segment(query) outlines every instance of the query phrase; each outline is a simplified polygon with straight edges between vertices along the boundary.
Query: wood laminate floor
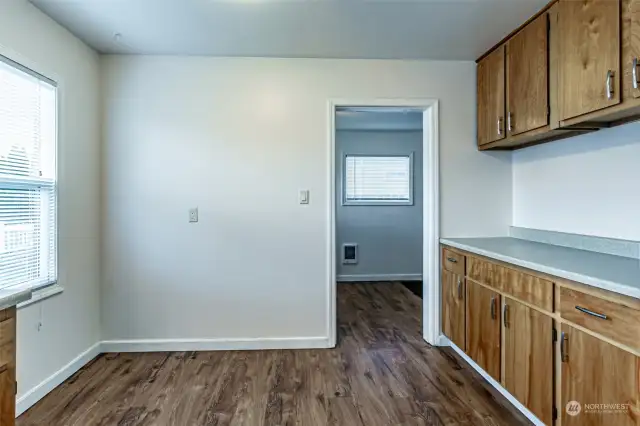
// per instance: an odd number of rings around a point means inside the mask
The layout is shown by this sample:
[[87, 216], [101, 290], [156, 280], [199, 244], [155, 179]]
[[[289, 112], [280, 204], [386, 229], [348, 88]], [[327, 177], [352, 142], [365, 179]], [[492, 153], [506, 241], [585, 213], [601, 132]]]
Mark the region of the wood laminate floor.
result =
[[360, 426], [401, 425], [523, 425], [529, 422], [512, 407], [449, 349], [434, 348], [424, 342], [420, 333], [421, 300], [399, 283], [377, 284], [344, 284], [338, 286], [339, 343], [337, 349], [104, 354], [99, 356], [18, 418], [17, 425], [189, 425], [298, 425], [302, 426], [329, 425]]

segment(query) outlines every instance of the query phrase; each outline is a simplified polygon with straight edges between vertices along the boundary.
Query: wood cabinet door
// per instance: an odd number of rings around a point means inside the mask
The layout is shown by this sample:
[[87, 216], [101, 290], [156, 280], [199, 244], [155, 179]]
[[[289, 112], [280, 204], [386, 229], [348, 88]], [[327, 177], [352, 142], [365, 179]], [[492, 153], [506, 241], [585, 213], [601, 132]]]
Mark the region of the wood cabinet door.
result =
[[640, 0], [622, 0], [622, 58], [623, 96], [623, 100], [630, 98], [640, 98]]
[[547, 425], [552, 425], [553, 421], [553, 322], [552, 318], [509, 298], [504, 297], [503, 315], [504, 373], [503, 382], [506, 389], [517, 399]]
[[542, 14], [524, 28], [508, 41], [506, 46], [507, 64], [507, 113], [507, 135], [515, 135], [545, 126], [549, 123], [549, 115], [548, 78], [549, 74], [548, 61], [548, 14]]
[[15, 423], [15, 404], [16, 400], [15, 385], [15, 373], [12, 368], [8, 368], [0, 373], [0, 426], [13, 426]]
[[620, 103], [620, 0], [561, 0], [558, 15], [560, 36], [558, 41], [560, 53], [560, 60], [558, 65], [559, 77], [559, 86], [560, 119], [565, 120]]
[[493, 291], [474, 282], [467, 280], [467, 319], [466, 334], [467, 354], [481, 367], [498, 382], [500, 381], [501, 362], [500, 325], [500, 295]]
[[478, 145], [482, 145], [503, 139], [506, 137], [505, 123], [505, 46], [500, 46], [479, 62], [477, 66], [477, 131]]
[[[638, 410], [639, 384], [638, 358], [632, 354], [566, 324], [562, 324], [560, 338], [562, 363], [561, 404], [562, 426], [638, 426], [640, 422], [640, 414]], [[613, 412], [607, 412], [600, 407], [590, 407], [590, 404], [620, 404], [613, 407]], [[580, 403], [578, 412], [577, 407], [572, 401]], [[566, 409], [571, 401], [572, 410]]]
[[444, 335], [448, 337], [452, 342], [462, 350], [466, 350], [465, 339], [465, 283], [463, 277], [443, 269], [442, 274], [442, 328]]

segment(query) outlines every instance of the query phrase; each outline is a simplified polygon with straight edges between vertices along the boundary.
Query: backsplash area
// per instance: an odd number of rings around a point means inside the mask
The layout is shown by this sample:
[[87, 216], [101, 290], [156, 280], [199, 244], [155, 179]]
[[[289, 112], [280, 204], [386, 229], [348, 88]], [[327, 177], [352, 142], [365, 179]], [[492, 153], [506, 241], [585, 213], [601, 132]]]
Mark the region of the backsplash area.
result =
[[559, 246], [572, 248], [613, 255], [640, 259], [640, 241], [635, 241], [589, 236], [561, 232], [547, 231], [527, 228], [515, 227], [510, 227], [510, 236], [514, 238]]
[[513, 226], [636, 241], [640, 241], [640, 199], [638, 192], [640, 185], [640, 173], [638, 169], [640, 154], [640, 123], [633, 123], [547, 144], [531, 147], [513, 152]]

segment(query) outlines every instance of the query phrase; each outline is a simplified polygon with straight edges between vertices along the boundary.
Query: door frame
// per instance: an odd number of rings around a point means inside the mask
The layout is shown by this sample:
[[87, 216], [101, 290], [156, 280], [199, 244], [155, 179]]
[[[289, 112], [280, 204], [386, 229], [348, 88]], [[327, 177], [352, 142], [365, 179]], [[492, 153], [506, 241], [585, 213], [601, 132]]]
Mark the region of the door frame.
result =
[[332, 99], [328, 101], [327, 109], [328, 147], [328, 205], [327, 264], [328, 271], [327, 294], [327, 319], [328, 347], [335, 347], [337, 343], [337, 281], [336, 224], [336, 169], [335, 112], [338, 107], [408, 107], [423, 110], [423, 272], [423, 294], [422, 331], [424, 340], [433, 345], [438, 345], [441, 332], [440, 315], [439, 240], [439, 99], [393, 98], [372, 98], [370, 99]]

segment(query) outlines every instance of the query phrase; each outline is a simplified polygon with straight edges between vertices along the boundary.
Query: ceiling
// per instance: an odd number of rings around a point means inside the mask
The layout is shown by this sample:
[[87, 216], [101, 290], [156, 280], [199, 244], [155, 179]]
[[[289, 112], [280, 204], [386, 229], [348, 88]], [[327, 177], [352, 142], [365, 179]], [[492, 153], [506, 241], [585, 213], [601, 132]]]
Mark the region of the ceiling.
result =
[[31, 0], [36, 6], [101, 53], [282, 57], [401, 59], [473, 60], [545, 5], [548, 0]]

